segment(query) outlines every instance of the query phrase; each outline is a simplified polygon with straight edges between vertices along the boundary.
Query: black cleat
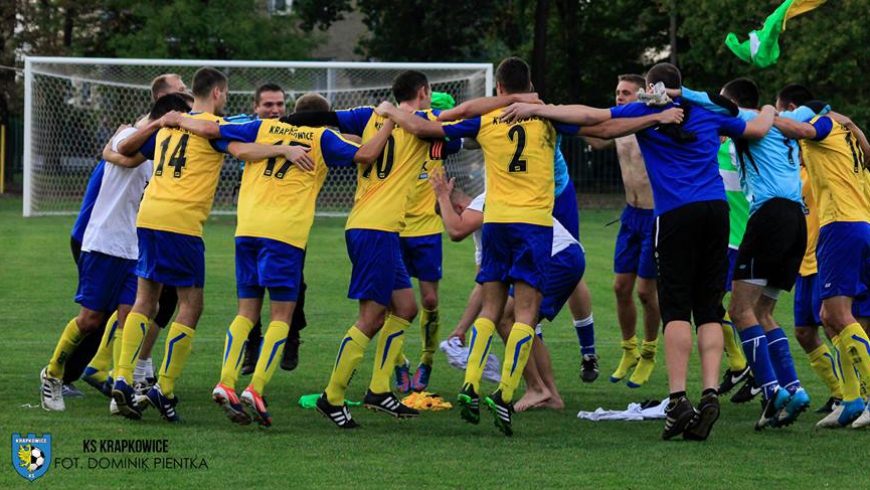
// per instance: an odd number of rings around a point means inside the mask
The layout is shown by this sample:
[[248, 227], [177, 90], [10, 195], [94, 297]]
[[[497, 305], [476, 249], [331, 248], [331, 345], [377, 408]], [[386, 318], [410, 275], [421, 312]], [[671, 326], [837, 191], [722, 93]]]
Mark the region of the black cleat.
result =
[[786, 390], [782, 388], [778, 388], [771, 398], [765, 400], [763, 399], [761, 403], [762, 411], [758, 421], [755, 423], [755, 431], [761, 431], [766, 427], [780, 427], [779, 420], [781, 413], [791, 399], [791, 394]]
[[250, 338], [247, 346], [245, 350], [242, 368], [240, 372], [241, 375], [251, 375], [255, 370], [259, 355], [259, 349], [262, 338], [258, 337], [259, 338]]
[[588, 383], [594, 382], [599, 376], [598, 357], [596, 354], [586, 354], [582, 356], [581, 369], [581, 380]]
[[745, 403], [750, 401], [763, 392], [762, 388], [759, 388], [751, 374], [746, 377], [746, 381], [743, 385], [730, 399], [731, 403], [740, 404]]
[[408, 407], [401, 403], [398, 399], [392, 392], [388, 392], [380, 394], [376, 394], [368, 390], [364, 398], [363, 404], [367, 408], [371, 410], [384, 412], [397, 418], [413, 418], [419, 416], [419, 412], [415, 409]]
[[832, 397], [830, 397], [824, 405], [815, 410], [815, 413], [822, 414], [827, 414], [833, 412], [835, 406], [841, 402], [842, 400]]
[[317, 399], [316, 406], [317, 411], [332, 422], [338, 427], [342, 429], [352, 429], [361, 427], [352, 417], [346, 403], [339, 406], [331, 405], [327, 399], [326, 394], [324, 393]]
[[735, 372], [727, 369], [724, 374], [723, 379], [718, 389], [718, 394], [721, 395], [728, 393], [738, 385], [750, 376], [750, 369], [748, 365], [741, 371]]
[[675, 402], [671, 399], [666, 410], [666, 423], [662, 435], [662, 440], [669, 440], [683, 433], [690, 426], [695, 424], [699, 414], [694, 408], [689, 400], [685, 397], [681, 397]]
[[720, 413], [720, 406], [717, 394], [709, 394], [701, 398], [697, 410], [700, 415], [687, 427], [683, 433], [684, 440], [706, 441], [711, 431], [712, 427], [719, 417]]
[[293, 371], [298, 366], [299, 358], [299, 346], [302, 342], [299, 336], [299, 331], [294, 329], [291, 327], [287, 340], [284, 346], [282, 359], [280, 363], [280, 368], [287, 371]]
[[494, 422], [496, 427], [504, 434], [509, 437], [513, 435], [512, 422], [513, 404], [505, 402], [502, 398], [501, 390], [497, 390], [483, 401], [494, 416]]
[[466, 384], [458, 396], [458, 403], [460, 407], [460, 414], [462, 418], [469, 423], [477, 425], [480, 421], [479, 397], [471, 384]]

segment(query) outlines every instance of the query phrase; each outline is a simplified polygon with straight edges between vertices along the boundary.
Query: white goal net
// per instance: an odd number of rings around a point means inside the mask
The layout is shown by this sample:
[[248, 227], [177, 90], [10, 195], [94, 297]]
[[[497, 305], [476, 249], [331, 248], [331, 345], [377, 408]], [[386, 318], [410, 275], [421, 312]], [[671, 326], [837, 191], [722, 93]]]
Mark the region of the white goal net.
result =
[[[194, 72], [201, 66], [214, 66], [229, 76], [230, 88], [225, 116], [251, 112], [255, 88], [265, 83], [276, 83], [288, 94], [288, 109], [292, 109], [293, 98], [310, 91], [317, 91], [327, 97], [336, 109], [376, 104], [391, 99], [391, 82], [394, 76], [406, 69], [416, 69], [426, 74], [434, 90], [451, 94], [457, 102], [492, 94], [492, 64], [371, 63], [161, 60], [28, 57], [25, 62], [25, 97], [24, 216], [77, 214], [91, 171], [99, 161], [102, 148], [120, 124], [129, 124], [148, 111], [151, 102], [150, 81], [163, 73], [177, 73], [190, 86]], [[343, 215], [350, 211], [355, 187], [355, 168], [331, 170], [318, 201], [318, 215]], [[482, 157], [479, 151], [465, 151], [447, 160], [447, 173], [457, 178], [458, 186], [473, 195], [483, 189]], [[233, 195], [240, 176], [239, 163], [229, 156], [224, 163], [212, 213], [234, 214]]]

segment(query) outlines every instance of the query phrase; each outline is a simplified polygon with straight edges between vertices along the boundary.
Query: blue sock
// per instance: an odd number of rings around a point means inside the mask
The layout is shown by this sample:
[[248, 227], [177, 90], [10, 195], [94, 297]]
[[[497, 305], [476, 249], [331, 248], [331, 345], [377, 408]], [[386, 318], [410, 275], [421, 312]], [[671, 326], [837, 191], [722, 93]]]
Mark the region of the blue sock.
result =
[[769, 399], [772, 397], [779, 385], [770, 360], [770, 355], [766, 336], [761, 326], [757, 325], [738, 332], [742, 342], [743, 350], [757, 385], [763, 389], [765, 399]]
[[793, 359], [790, 352], [788, 339], [781, 328], [776, 328], [766, 333], [768, 348], [771, 360], [779, 385], [783, 387], [793, 394], [801, 387], [800, 381], [798, 379]]
[[574, 320], [574, 325], [581, 351], [581, 355], [589, 354], [594, 355], [596, 352], [594, 342], [594, 324], [593, 315], [591, 314], [585, 319]]

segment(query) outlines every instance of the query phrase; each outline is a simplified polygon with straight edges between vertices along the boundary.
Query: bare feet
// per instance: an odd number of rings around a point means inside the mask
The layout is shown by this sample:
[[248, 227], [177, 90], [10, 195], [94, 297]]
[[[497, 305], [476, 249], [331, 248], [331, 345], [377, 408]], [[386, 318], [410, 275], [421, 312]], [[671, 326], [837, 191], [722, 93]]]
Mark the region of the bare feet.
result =
[[556, 410], [563, 410], [565, 407], [564, 403], [560, 396], [555, 395], [541, 402], [534, 406], [534, 408], [538, 408]]
[[551, 394], [548, 390], [540, 391], [531, 391], [527, 390], [521, 399], [516, 402], [514, 406], [514, 411], [521, 412], [537, 406], [537, 405], [551, 399]]

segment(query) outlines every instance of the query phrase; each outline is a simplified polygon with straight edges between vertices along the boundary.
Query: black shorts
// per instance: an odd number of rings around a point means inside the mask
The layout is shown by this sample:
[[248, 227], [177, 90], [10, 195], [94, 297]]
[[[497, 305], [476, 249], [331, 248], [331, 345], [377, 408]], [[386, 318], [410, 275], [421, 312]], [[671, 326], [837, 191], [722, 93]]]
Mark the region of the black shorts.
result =
[[657, 286], [662, 320], [665, 325], [673, 321], [693, 321], [698, 326], [709, 323], [719, 323], [724, 313], [720, 301], [724, 291], [723, 285], [728, 271], [729, 211], [726, 201], [715, 200], [690, 203], [657, 216], [655, 223], [655, 253], [658, 272]]
[[775, 198], [766, 202], [754, 213], [750, 216], [742, 242], [738, 250], [733, 280], [767, 280], [767, 287], [790, 291], [794, 285], [806, 249], [807, 237], [806, 219], [803, 212], [803, 206], [799, 203], [784, 198]]

